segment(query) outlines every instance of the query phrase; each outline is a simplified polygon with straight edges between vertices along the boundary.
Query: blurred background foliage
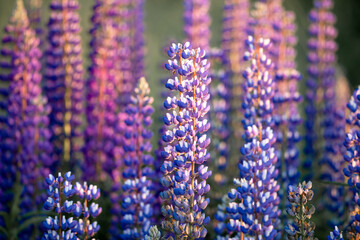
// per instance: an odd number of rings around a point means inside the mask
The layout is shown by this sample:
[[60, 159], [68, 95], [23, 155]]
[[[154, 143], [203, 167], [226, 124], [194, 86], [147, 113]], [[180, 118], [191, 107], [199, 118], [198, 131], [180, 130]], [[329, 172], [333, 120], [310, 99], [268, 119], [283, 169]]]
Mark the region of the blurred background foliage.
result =
[[[163, 49], [167, 44], [174, 41], [180, 42], [184, 39], [182, 18], [183, 8], [183, 0], [147, 0], [145, 8], [146, 14], [146, 40], [147, 44], [146, 65], [146, 76], [152, 89], [152, 93], [156, 101], [162, 88], [159, 84], [161, 77], [166, 77], [166, 72], [161, 70], [161, 65], [166, 59]], [[339, 45], [338, 56], [338, 62], [340, 67], [351, 84], [351, 90], [360, 83], [360, 79], [358, 71], [360, 64], [360, 0], [335, 0], [335, 6], [334, 10], [338, 19], [337, 26], [339, 33], [337, 40]], [[302, 74], [306, 77], [306, 54], [307, 30], [309, 23], [307, 15], [312, 6], [312, 0], [285, 0], [284, 3], [286, 9], [295, 11], [297, 17], [299, 45], [298, 46], [298, 67]], [[89, 63], [88, 59], [90, 35], [88, 34], [90, 27], [90, 19], [92, 12], [92, 6], [95, 0], [79, 0], [81, 9], [80, 12], [82, 28], [83, 52], [86, 69]], [[219, 47], [221, 38], [222, 16], [223, 0], [212, 0], [211, 12], [212, 22], [211, 28], [212, 34], [211, 43], [212, 47]], [[8, 22], [15, 5], [16, 0], [0, 0], [0, 38], [3, 34], [3, 29]], [[43, 11], [42, 23], [45, 28], [49, 15], [49, 6], [50, 0], [43, 0]], [[31, 0], [24, 0], [26, 5]], [[158, 100], [155, 104], [161, 104]], [[46, 28], [44, 36], [46, 38]]]

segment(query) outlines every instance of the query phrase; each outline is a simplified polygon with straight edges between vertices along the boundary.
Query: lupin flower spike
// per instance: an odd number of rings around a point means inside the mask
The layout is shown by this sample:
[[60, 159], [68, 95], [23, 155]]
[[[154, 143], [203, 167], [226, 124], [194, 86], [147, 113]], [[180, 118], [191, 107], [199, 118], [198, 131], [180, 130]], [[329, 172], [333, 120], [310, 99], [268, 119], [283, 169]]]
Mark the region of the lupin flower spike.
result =
[[210, 48], [210, 26], [211, 20], [209, 14], [210, 4], [210, 0], [184, 0], [184, 29], [187, 41], [191, 42], [192, 46], [195, 48], [200, 48], [209, 52]]
[[152, 180], [154, 177], [154, 160], [150, 153], [152, 149], [151, 143], [152, 133], [150, 129], [152, 121], [151, 116], [154, 111], [152, 107], [153, 98], [149, 96], [150, 92], [150, 88], [145, 78], [140, 78], [137, 88], [135, 88], [135, 95], [131, 98], [131, 102], [126, 109], [127, 118], [125, 120], [127, 127], [125, 133], [125, 143], [124, 148], [125, 154], [124, 159], [123, 180], [124, 182], [122, 188], [123, 190], [121, 202], [121, 216], [120, 221], [122, 232], [120, 236], [123, 239], [143, 239], [146, 235], [153, 224], [153, 215], [154, 213], [152, 204], [155, 202], [152, 186]]
[[[244, 146], [240, 149], [243, 156], [239, 164], [240, 174], [241, 179], [234, 179], [234, 184], [238, 187], [230, 191], [228, 195], [231, 200], [227, 209], [228, 216], [226, 218], [230, 221], [226, 224], [227, 236], [231, 236], [235, 233], [239, 233], [241, 239], [245, 236], [254, 237], [257, 239], [276, 239], [278, 235], [277, 227], [279, 223], [279, 218], [280, 213], [278, 206], [280, 200], [277, 194], [280, 187], [275, 180], [279, 174], [275, 166], [277, 159], [277, 155], [273, 145], [276, 139], [271, 128], [273, 124], [273, 120], [271, 116], [273, 91], [272, 80], [268, 70], [271, 65], [271, 61], [264, 53], [264, 49], [270, 45], [270, 41], [266, 39], [255, 40], [249, 36], [247, 43], [249, 51], [245, 53], [244, 59], [251, 61], [251, 66], [243, 72], [244, 80], [244, 100], [242, 105], [244, 113], [244, 120], [242, 121], [245, 132], [243, 137], [246, 142]], [[263, 216], [260, 215], [258, 211], [263, 211]], [[236, 200], [240, 200], [239, 204]]]
[[351, 230], [347, 231], [350, 237], [355, 239], [360, 237], [360, 213], [359, 215], [360, 201], [359, 193], [360, 187], [360, 181], [359, 176], [360, 170], [359, 166], [360, 152], [360, 86], [356, 88], [347, 105], [348, 110], [349, 108], [349, 113], [346, 120], [347, 126], [347, 131], [345, 136], [344, 145], [346, 149], [344, 155], [344, 159], [348, 164], [343, 170], [344, 174], [348, 180], [347, 182], [350, 187], [351, 191], [353, 195], [352, 199], [352, 203], [350, 205], [351, 217], [349, 225]]
[[52, 141], [54, 148], [54, 157], [58, 164], [63, 160], [72, 166], [78, 167], [79, 162], [82, 158], [81, 146], [82, 140], [82, 117], [84, 109], [84, 83], [81, 51], [80, 22], [79, 16], [77, 12], [79, 5], [77, 0], [52, 0], [50, 6], [51, 11], [50, 18], [48, 25], [49, 29], [47, 38], [49, 42], [48, 47], [45, 52], [45, 59], [46, 63], [45, 74], [45, 90], [51, 107], [50, 120], [50, 127], [53, 134]]
[[120, 81], [117, 63], [118, 59], [118, 41], [116, 20], [115, 16], [103, 14], [104, 10], [112, 13], [111, 7], [116, 9], [117, 5], [111, 5], [97, 3], [94, 8], [94, 14], [92, 18], [94, 27], [91, 31], [93, 37], [90, 45], [93, 51], [90, 55], [92, 64], [89, 70], [91, 72], [88, 82], [89, 89], [87, 97], [88, 102], [86, 110], [87, 121], [88, 125], [85, 131], [85, 149], [84, 154], [85, 158], [84, 171], [84, 179], [95, 181], [104, 181], [112, 175], [113, 170], [116, 166], [114, 159], [114, 148], [117, 143], [115, 134], [117, 125], [117, 112], [118, 108], [116, 102], [119, 97], [116, 88], [116, 84]]
[[229, 92], [227, 94], [231, 100], [231, 107], [235, 112], [236, 116], [232, 116], [231, 126], [233, 127], [235, 138], [240, 139], [242, 134], [241, 121], [242, 116], [241, 103], [238, 99], [241, 99], [242, 91], [242, 81], [243, 83], [242, 72], [246, 66], [245, 62], [242, 60], [247, 47], [244, 44], [248, 36], [246, 32], [249, 21], [249, 12], [250, 5], [249, 0], [226, 0], [224, 3], [224, 10], [221, 49], [223, 50], [223, 56], [222, 61], [227, 75], [231, 84], [226, 84], [225, 87], [229, 88]]
[[[1, 211], [9, 212], [9, 205], [13, 204], [13, 192], [15, 187], [21, 184], [24, 188], [20, 188], [22, 192], [20, 204], [20, 215], [36, 210], [41, 196], [38, 196], [38, 178], [49, 173], [49, 168], [53, 163], [50, 157], [52, 147], [49, 142], [50, 135], [47, 129], [48, 122], [46, 100], [42, 97], [41, 84], [41, 66], [39, 60], [41, 57], [41, 52], [39, 49], [39, 40], [32, 29], [30, 29], [28, 17], [22, 0], [17, 0], [16, 7], [9, 24], [5, 29], [5, 34], [3, 38], [4, 47], [1, 50], [1, 54], [4, 58], [0, 63], [1, 70], [0, 80], [3, 82], [0, 91], [1, 96], [6, 99], [0, 105], [2, 112], [0, 119], [1, 131], [1, 141], [0, 186], [0, 207]], [[31, 234], [31, 229], [20, 234], [22, 239], [30, 238]]]
[[302, 100], [302, 97], [298, 90], [298, 83], [301, 79], [301, 75], [296, 69], [296, 62], [295, 64], [296, 53], [295, 46], [297, 42], [295, 35], [296, 30], [295, 19], [295, 13], [283, 10], [281, 7], [278, 11], [279, 18], [273, 24], [274, 32], [273, 39], [275, 47], [270, 51], [275, 64], [275, 93], [273, 98], [274, 108], [274, 115], [275, 123], [274, 130], [277, 136], [278, 160], [277, 167], [280, 173], [279, 181], [281, 185], [281, 198], [282, 200], [281, 209], [285, 210], [287, 189], [290, 185], [294, 185], [298, 183], [300, 175], [298, 169], [300, 164], [299, 159], [300, 154], [297, 145], [301, 139], [299, 131], [299, 127], [302, 122], [298, 109]]
[[291, 205], [286, 211], [289, 216], [293, 218], [294, 222], [288, 224], [285, 228], [286, 233], [289, 240], [296, 240], [300, 239], [305, 240], [315, 240], [314, 236], [315, 224], [311, 221], [311, 217], [315, 211], [315, 207], [309, 203], [312, 199], [314, 194], [312, 190], [312, 182], [304, 183], [297, 185], [299, 187], [289, 186], [288, 196], [288, 200]]
[[187, 42], [183, 44], [172, 44], [168, 51], [170, 59], [165, 65], [166, 69], [173, 73], [173, 77], [169, 79], [165, 85], [173, 93], [164, 101], [164, 106], [168, 111], [163, 119], [168, 128], [162, 138], [168, 144], [164, 149], [162, 153], [164, 160], [161, 170], [164, 175], [161, 181], [165, 189], [161, 194], [163, 201], [162, 213], [164, 217], [162, 224], [163, 229], [168, 232], [169, 237], [181, 238], [198, 239], [204, 239], [207, 233], [205, 226], [211, 220], [205, 216], [204, 210], [210, 201], [204, 195], [210, 190], [210, 186], [206, 182], [211, 173], [205, 163], [210, 157], [207, 148], [210, 143], [210, 139], [205, 134], [211, 126], [206, 117], [210, 107], [208, 104], [209, 97], [208, 86], [212, 80], [208, 77], [208, 72], [210, 64], [205, 58], [205, 51], [198, 48], [193, 50], [190, 43]]
[[[56, 215], [55, 217], [47, 217], [43, 224], [45, 231], [42, 240], [50, 240], [54, 239], [65, 240], [78, 240], [78, 236], [85, 240], [89, 239], [97, 233], [100, 227], [96, 221], [90, 223], [90, 218], [95, 218], [102, 212], [102, 208], [97, 204], [93, 202], [90, 205], [90, 201], [98, 199], [100, 196], [100, 190], [94, 185], [81, 184], [77, 182], [74, 187], [72, 183], [76, 177], [70, 173], [72, 172], [66, 172], [63, 178], [60, 172], [56, 178], [51, 174], [44, 180], [48, 186], [47, 193], [48, 197], [43, 206], [44, 209], [48, 211], [55, 211]], [[75, 203], [72, 196], [78, 196], [83, 202], [78, 201]]]
[[[329, 158], [333, 158], [331, 150], [332, 136], [334, 133], [335, 103], [335, 65], [336, 57], [335, 53], [337, 49], [337, 45], [334, 41], [337, 35], [337, 31], [334, 27], [336, 19], [333, 13], [330, 11], [333, 5], [331, 0], [316, 0], [314, 8], [309, 14], [309, 18], [311, 22], [309, 29], [310, 38], [308, 42], [308, 50], [309, 48], [308, 59], [309, 65], [307, 70], [308, 78], [306, 82], [307, 90], [305, 96], [305, 114], [306, 118], [305, 123], [305, 145], [304, 152], [306, 155], [306, 159], [304, 163], [304, 167], [309, 170], [304, 180], [309, 180], [313, 178], [315, 173], [320, 171], [313, 172], [312, 169], [316, 168], [313, 164], [323, 163]], [[317, 129], [322, 128], [323, 136], [318, 135]], [[324, 147], [318, 144], [324, 137]], [[321, 160], [317, 159], [317, 156], [321, 156]], [[321, 127], [316, 124], [321, 122]], [[318, 153], [323, 150], [322, 154]]]

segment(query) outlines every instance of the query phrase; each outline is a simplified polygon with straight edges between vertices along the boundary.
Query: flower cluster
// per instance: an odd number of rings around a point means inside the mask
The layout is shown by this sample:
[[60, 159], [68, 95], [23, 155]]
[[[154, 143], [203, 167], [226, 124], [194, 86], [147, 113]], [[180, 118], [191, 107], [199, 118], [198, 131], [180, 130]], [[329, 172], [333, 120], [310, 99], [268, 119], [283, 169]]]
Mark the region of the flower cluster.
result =
[[49, 42], [48, 47], [45, 52], [45, 56], [46, 66], [44, 75], [46, 80], [45, 83], [45, 91], [51, 106], [50, 121], [50, 127], [53, 134], [52, 141], [54, 148], [54, 157], [57, 162], [61, 160], [69, 162], [71, 158], [71, 165], [78, 167], [77, 165], [82, 158], [81, 150], [82, 134], [81, 128], [82, 122], [82, 116], [84, 108], [84, 83], [81, 53], [80, 22], [79, 16], [77, 12], [79, 5], [77, 0], [52, 0], [50, 7], [51, 9], [50, 19], [48, 25], [49, 29], [47, 38]]
[[121, 239], [143, 239], [153, 224], [153, 216], [154, 212], [152, 205], [155, 200], [152, 187], [152, 180], [154, 177], [154, 159], [150, 154], [152, 147], [150, 142], [152, 135], [150, 128], [152, 122], [151, 115], [153, 112], [152, 104], [153, 98], [149, 96], [150, 89], [148, 84], [144, 78], [140, 78], [137, 89], [135, 87], [135, 96], [131, 98], [131, 104], [126, 108], [127, 118], [125, 121], [127, 128], [125, 132], [125, 143], [124, 147], [125, 153], [124, 158], [123, 178], [121, 206], [121, 216], [120, 221], [122, 228]]
[[[7, 99], [0, 104], [5, 113], [1, 118], [1, 147], [0, 180], [1, 184], [0, 199], [0, 207], [2, 211], [10, 212], [9, 205], [13, 204], [13, 193], [15, 186], [20, 183], [23, 187], [20, 205], [11, 207], [20, 207], [22, 215], [32, 211], [37, 210], [39, 196], [38, 187], [38, 178], [49, 173], [49, 168], [53, 162], [50, 156], [52, 147], [49, 142], [50, 134], [47, 128], [48, 122], [48, 107], [45, 100], [42, 96], [41, 83], [41, 65], [39, 61], [41, 57], [41, 52], [38, 47], [40, 41], [35, 35], [34, 31], [30, 29], [28, 17], [22, 1], [18, 0], [16, 4], [16, 8], [10, 20], [10, 24], [5, 29], [5, 35], [2, 42], [6, 43], [0, 53], [7, 58], [0, 62], [0, 66], [2, 70], [1, 80], [5, 83], [1, 88], [1, 95]], [[28, 234], [22, 233], [21, 239], [29, 238]]]
[[211, 20], [209, 14], [210, 4], [210, 0], [184, 0], [184, 29], [186, 38], [194, 47], [198, 47], [209, 52], [210, 48], [210, 26]]
[[164, 160], [161, 170], [164, 175], [161, 181], [166, 190], [161, 193], [163, 204], [162, 211], [164, 218], [162, 225], [163, 228], [176, 238], [184, 238], [201, 239], [205, 237], [207, 233], [205, 226], [211, 220], [205, 216], [204, 211], [210, 200], [204, 196], [210, 190], [210, 186], [205, 182], [212, 173], [204, 163], [210, 158], [207, 148], [210, 143], [210, 139], [204, 134], [210, 129], [210, 124], [206, 118], [206, 115], [211, 107], [207, 104], [210, 97], [208, 87], [212, 79], [208, 77], [208, 72], [210, 64], [204, 57], [206, 52], [200, 48], [192, 49], [190, 43], [186, 42], [185, 44], [172, 44], [168, 51], [170, 59], [165, 67], [175, 75], [168, 80], [165, 86], [172, 91], [172, 95], [165, 100], [164, 106], [168, 111], [163, 119], [168, 128], [162, 138], [168, 144], [164, 149], [162, 153]]
[[[92, 223], [90, 223], [89, 217], [96, 218], [102, 211], [98, 204], [94, 203], [88, 204], [92, 200], [97, 200], [100, 196], [100, 191], [96, 186], [92, 185], [88, 186], [86, 182], [82, 185], [77, 182], [75, 186], [73, 186], [72, 181], [76, 178], [69, 171], [62, 177], [60, 172], [56, 178], [51, 174], [45, 179], [48, 186], [47, 195], [49, 196], [43, 206], [45, 210], [51, 211], [55, 210], [56, 216], [54, 217], [48, 216], [43, 223], [45, 230], [42, 240], [56, 239], [65, 240], [78, 240], [77, 236], [82, 236], [82, 239], [86, 239], [95, 235], [100, 228], [96, 221]], [[75, 202], [71, 200], [74, 195], [77, 195], [80, 199], [84, 199], [82, 204], [80, 201]]]
[[287, 212], [289, 216], [293, 217], [294, 222], [289, 224], [285, 228], [287, 235], [288, 239], [293, 240], [301, 239], [306, 240], [310, 240], [314, 239], [314, 234], [315, 224], [312, 222], [310, 220], [315, 211], [315, 207], [308, 202], [312, 200], [314, 194], [312, 190], [312, 182], [304, 182], [297, 187], [289, 186], [288, 196], [288, 200], [291, 206], [287, 208]]

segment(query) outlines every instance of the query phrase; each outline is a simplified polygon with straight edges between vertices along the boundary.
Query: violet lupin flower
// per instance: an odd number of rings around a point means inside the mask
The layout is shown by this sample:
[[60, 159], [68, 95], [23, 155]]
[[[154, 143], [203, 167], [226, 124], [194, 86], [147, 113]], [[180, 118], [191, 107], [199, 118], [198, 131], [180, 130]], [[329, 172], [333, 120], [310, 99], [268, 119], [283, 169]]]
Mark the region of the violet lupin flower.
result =
[[[93, 51], [91, 55], [92, 64], [89, 70], [91, 74], [88, 81], [89, 89], [87, 97], [88, 101], [86, 112], [88, 125], [85, 131], [85, 162], [84, 169], [86, 169], [84, 176], [85, 180], [99, 180], [104, 181], [111, 175], [113, 170], [116, 166], [114, 159], [114, 148], [116, 144], [115, 136], [117, 120], [117, 110], [116, 101], [118, 98], [118, 93], [116, 90], [116, 84], [118, 76], [117, 68], [116, 64], [118, 59], [117, 52], [117, 38], [115, 20], [100, 14], [113, 5], [95, 5], [94, 15], [92, 18], [94, 24], [94, 28], [91, 32], [93, 36], [91, 43]], [[100, 21], [100, 16], [105, 18]]]
[[209, 199], [204, 196], [210, 190], [210, 186], [205, 182], [212, 173], [204, 163], [210, 158], [207, 148], [210, 143], [210, 139], [204, 134], [210, 129], [210, 124], [205, 117], [210, 108], [207, 102], [209, 98], [208, 86], [212, 80], [208, 77], [208, 72], [210, 64], [204, 57], [206, 52], [198, 48], [199, 49], [192, 49], [188, 41], [184, 45], [180, 44], [172, 44], [168, 51], [170, 59], [165, 67], [175, 75], [168, 80], [165, 86], [172, 91], [172, 95], [165, 100], [164, 106], [168, 111], [163, 119], [168, 128], [163, 136], [163, 140], [169, 144], [163, 150], [162, 155], [165, 160], [161, 168], [164, 175], [161, 181], [166, 190], [161, 193], [163, 201], [162, 213], [164, 217], [162, 224], [163, 229], [167, 232], [170, 238], [176, 238], [204, 239], [207, 233], [205, 226], [211, 220], [205, 216], [204, 210], [209, 203]]
[[79, 16], [77, 12], [79, 5], [77, 0], [52, 0], [50, 6], [51, 11], [50, 15], [48, 37], [49, 44], [45, 52], [46, 63], [45, 76], [45, 90], [51, 107], [50, 120], [50, 127], [53, 134], [52, 141], [54, 148], [54, 157], [58, 165], [62, 159], [69, 164], [78, 167], [79, 162], [82, 158], [81, 146], [82, 138], [82, 133], [81, 129], [84, 106], [84, 87], [83, 70], [81, 54], [81, 45]]
[[345, 161], [349, 164], [343, 169], [344, 174], [348, 179], [348, 184], [350, 188], [353, 195], [352, 198], [352, 202], [350, 206], [350, 211], [352, 212], [350, 221], [349, 225], [351, 229], [347, 231], [349, 236], [356, 239], [356, 238], [360, 237], [360, 215], [358, 210], [360, 205], [359, 195], [360, 185], [360, 180], [359, 176], [360, 170], [359, 166], [360, 152], [360, 88], [358, 87], [354, 92], [350, 100], [347, 105], [347, 107], [350, 111], [350, 112], [346, 120], [348, 130], [347, 131], [345, 137], [344, 145], [346, 149], [344, 156]]
[[135, 96], [132, 97], [130, 105], [126, 108], [127, 118], [125, 121], [127, 128], [125, 132], [125, 143], [124, 147], [125, 153], [124, 160], [123, 178], [121, 206], [121, 216], [120, 221], [122, 228], [121, 239], [143, 239], [148, 233], [150, 228], [153, 224], [153, 204], [155, 200], [152, 187], [152, 180], [154, 176], [154, 159], [150, 154], [152, 147], [150, 142], [152, 135], [150, 128], [152, 121], [151, 116], [154, 110], [151, 105], [154, 99], [149, 96], [150, 92], [150, 88], [145, 78], [140, 78], [138, 86], [135, 89]]
[[210, 28], [211, 20], [209, 14], [210, 4], [210, 0], [184, 0], [184, 29], [187, 41], [191, 42], [192, 45], [196, 48], [200, 48], [209, 52], [210, 48]]
[[235, 110], [235, 116], [233, 116], [232, 125], [234, 130], [234, 134], [236, 138], [240, 139], [242, 134], [241, 119], [241, 101], [237, 100], [241, 98], [242, 90], [242, 84], [243, 80], [242, 76], [242, 72], [245, 68], [243, 57], [246, 50], [245, 42], [248, 36], [246, 32], [249, 21], [249, 12], [250, 5], [249, 0], [226, 0], [224, 3], [224, 14], [223, 19], [222, 40], [221, 47], [223, 51], [223, 57], [222, 61], [225, 66], [225, 70], [229, 76], [231, 84], [226, 87], [230, 87], [230, 94], [232, 109]]
[[[14, 203], [13, 198], [13, 191], [20, 184], [24, 186], [21, 193], [20, 210], [20, 214], [24, 215], [29, 212], [37, 210], [38, 192], [38, 179], [40, 175], [48, 174], [49, 168], [53, 162], [49, 156], [51, 152], [51, 146], [48, 141], [50, 136], [47, 129], [48, 121], [47, 115], [48, 111], [48, 107], [45, 100], [41, 94], [41, 76], [40, 72], [41, 66], [39, 60], [41, 57], [41, 52], [38, 47], [40, 41], [35, 35], [34, 31], [30, 29], [29, 22], [22, 0], [16, 1], [16, 8], [10, 20], [10, 24], [5, 29], [5, 35], [3, 39], [4, 46], [0, 53], [8, 59], [0, 62], [0, 67], [5, 70], [1, 76], [1, 80], [8, 84], [0, 90], [1, 94], [7, 99], [2, 102], [1, 107], [5, 113], [1, 118], [2, 129], [1, 136], [1, 147], [0, 180], [1, 184], [0, 199], [0, 207], [2, 211], [8, 212], [10, 205]], [[22, 232], [20, 238], [25, 239], [29, 238], [31, 234], [31, 229]]]
[[285, 228], [286, 233], [289, 240], [296, 240], [300, 239], [307, 240], [315, 240], [314, 236], [315, 224], [311, 221], [311, 217], [315, 211], [315, 207], [309, 203], [312, 199], [314, 194], [312, 190], [312, 182], [304, 182], [297, 187], [289, 186], [288, 195], [288, 200], [291, 205], [287, 209], [287, 214], [293, 218], [294, 222], [289, 224]]
[[329, 233], [331, 234], [327, 236], [327, 240], [344, 240], [342, 233], [340, 232], [337, 226], [335, 226], [333, 231]]
[[[315, 7], [310, 13], [309, 17], [311, 22], [309, 29], [310, 38], [308, 42], [309, 51], [308, 56], [309, 65], [307, 70], [308, 78], [306, 82], [307, 88], [305, 98], [306, 102], [305, 113], [306, 118], [305, 123], [305, 146], [304, 151], [306, 155], [306, 159], [304, 165], [305, 168], [309, 169], [308, 173], [305, 179], [309, 179], [313, 178], [314, 172], [312, 172], [314, 162], [316, 164], [320, 163], [318, 159], [320, 148], [317, 143], [319, 143], [321, 138], [316, 130], [320, 127], [323, 129], [323, 136], [325, 145], [323, 153], [321, 157], [321, 162], [328, 158], [332, 157], [331, 149], [328, 145], [332, 142], [331, 137], [333, 134], [335, 103], [335, 72], [334, 63], [336, 59], [335, 54], [337, 46], [334, 40], [337, 35], [334, 25], [336, 18], [330, 11], [333, 5], [331, 0], [319, 0], [314, 3]], [[326, 116], [320, 121], [318, 120], [322, 115]], [[321, 122], [321, 126], [316, 125]], [[321, 105], [323, 101], [323, 106]]]

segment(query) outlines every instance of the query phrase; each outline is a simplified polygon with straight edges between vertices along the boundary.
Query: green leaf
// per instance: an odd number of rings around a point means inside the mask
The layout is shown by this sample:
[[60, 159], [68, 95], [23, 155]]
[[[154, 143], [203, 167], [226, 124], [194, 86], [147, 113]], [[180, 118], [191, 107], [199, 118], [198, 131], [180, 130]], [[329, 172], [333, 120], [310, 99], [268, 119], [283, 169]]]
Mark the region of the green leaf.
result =
[[0, 226], [0, 233], [1, 233], [7, 236], [8, 238], [8, 232], [4, 227]]
[[340, 182], [324, 181], [320, 181], [320, 183], [328, 185], [341, 186], [345, 187], [349, 187], [350, 186], [346, 183]]
[[17, 230], [18, 234], [19, 233], [28, 227], [32, 225], [36, 225], [41, 222], [45, 220], [45, 217], [43, 216], [37, 216], [39, 217], [34, 217], [27, 220], [22, 223]]

